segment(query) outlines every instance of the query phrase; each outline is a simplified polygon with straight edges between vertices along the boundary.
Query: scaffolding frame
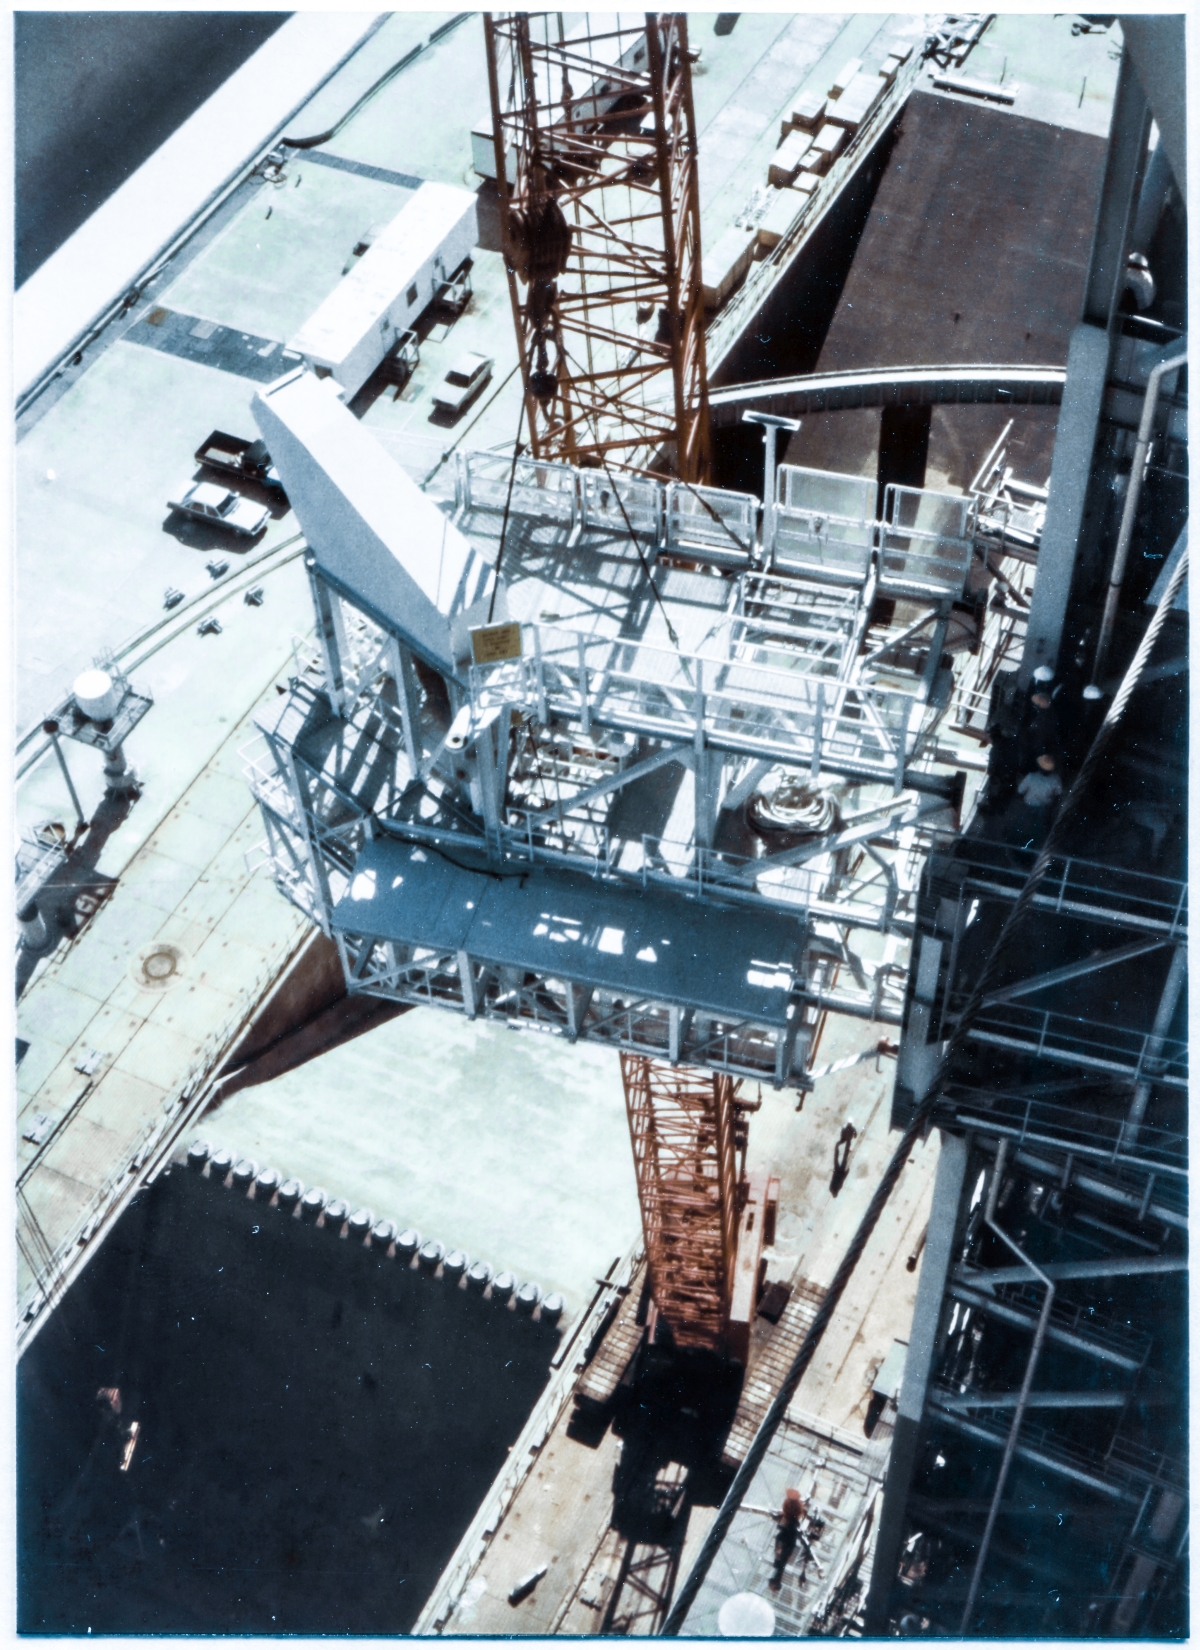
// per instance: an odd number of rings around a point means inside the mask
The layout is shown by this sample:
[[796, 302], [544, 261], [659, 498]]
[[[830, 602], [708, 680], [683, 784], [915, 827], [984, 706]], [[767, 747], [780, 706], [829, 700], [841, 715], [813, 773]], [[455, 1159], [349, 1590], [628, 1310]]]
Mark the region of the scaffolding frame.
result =
[[[436, 494], [440, 509], [486, 560], [503, 552], [505, 624], [515, 655], [443, 676], [440, 708], [407, 633], [386, 629], [372, 606], [310, 559], [316, 638], [282, 703], [260, 723], [264, 743], [246, 757], [267, 830], [263, 848], [282, 892], [341, 946], [348, 992], [445, 1007], [665, 1061], [806, 1091], [819, 1030], [828, 1011], [895, 1026], [902, 1016], [905, 965], [896, 952], [913, 933], [920, 866], [932, 832], [959, 814], [963, 776], [940, 773], [936, 731], [957, 702], [942, 651], [974, 550], [972, 502], [893, 487], [881, 516], [857, 479], [780, 465], [760, 530], [750, 495], [530, 458], [460, 452]], [[575, 877], [570, 901], [599, 923], [606, 903], [639, 891], [680, 911], [711, 906], [732, 914], [718, 944], [736, 944], [718, 995], [702, 1004], [677, 984], [607, 980], [580, 949], [547, 959], [510, 934], [507, 951], [465, 931], [448, 947], [431, 928], [396, 928], [380, 904], [346, 896], [373, 838], [423, 848], [441, 862], [555, 895], [563, 872]], [[850, 799], [812, 834], [755, 842], [738, 815], [762, 784], [783, 781]], [[923, 616], [871, 632], [874, 595], [882, 577], [900, 580]], [[785, 917], [790, 941], [764, 963], [743, 924], [757, 911], [773, 933]], [[682, 798], [673, 813], [653, 801], [658, 771], [675, 766], [664, 793]], [[772, 1002], [748, 1003], [736, 981], [778, 992]], [[793, 571], [780, 558], [780, 533], [809, 566]], [[886, 938], [883, 959], [864, 954], [854, 935]]]

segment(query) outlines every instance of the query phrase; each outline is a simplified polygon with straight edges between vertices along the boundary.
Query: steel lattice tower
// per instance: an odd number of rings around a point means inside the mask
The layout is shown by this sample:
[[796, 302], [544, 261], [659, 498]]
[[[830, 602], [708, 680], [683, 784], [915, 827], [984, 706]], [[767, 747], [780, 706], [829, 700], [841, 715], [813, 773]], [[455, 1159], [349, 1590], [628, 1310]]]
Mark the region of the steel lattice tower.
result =
[[585, 14], [583, 27], [565, 38], [559, 13], [484, 14], [502, 236], [525, 388], [525, 410], [533, 453], [537, 458], [666, 466], [688, 482], [706, 480], [709, 448], [696, 139], [685, 16], [678, 14]]
[[727, 1075], [667, 1066], [644, 1056], [622, 1053], [621, 1063], [638, 1186], [651, 1291], [658, 1310], [671, 1329], [677, 1346], [724, 1349], [737, 1255], [738, 1198], [737, 1131], [734, 1098], [739, 1085]]

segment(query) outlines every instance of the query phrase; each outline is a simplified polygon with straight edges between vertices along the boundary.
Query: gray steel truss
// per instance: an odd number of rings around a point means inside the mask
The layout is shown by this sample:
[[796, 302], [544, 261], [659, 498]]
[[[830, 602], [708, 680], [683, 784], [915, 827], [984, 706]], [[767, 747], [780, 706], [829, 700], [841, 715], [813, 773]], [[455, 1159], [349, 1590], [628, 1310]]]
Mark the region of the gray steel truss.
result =
[[[950, 628], [977, 548], [974, 499], [892, 487], [876, 521], [873, 489], [857, 478], [779, 466], [766, 510], [750, 495], [489, 454], [462, 454], [437, 503], [477, 554], [496, 567], [496, 631], [478, 613], [472, 659], [455, 676], [439, 676], [379, 621], [380, 605], [310, 564], [317, 646], [248, 753], [249, 778], [263, 810], [267, 849], [280, 890], [339, 944], [349, 990], [454, 1010], [803, 1089], [818, 1025], [828, 1011], [899, 1024], [916, 883], [930, 829], [955, 822], [962, 787], [935, 738], [948, 713], [970, 720], [971, 699], [956, 694], [948, 657], [971, 667], [966, 695], [977, 695], [981, 632], [956, 654]], [[825, 827], [771, 839], [747, 825], [749, 800], [786, 782], [834, 800]], [[446, 937], [442, 900], [461, 896], [472, 878], [471, 910], [504, 907], [491, 935], [477, 919]], [[885, 628], [871, 621], [876, 594], [915, 604], [921, 615]], [[384, 897], [384, 859], [406, 853], [402, 894]], [[545, 955], [538, 923], [558, 924], [558, 948]], [[689, 947], [704, 965], [690, 973], [673, 965]]]

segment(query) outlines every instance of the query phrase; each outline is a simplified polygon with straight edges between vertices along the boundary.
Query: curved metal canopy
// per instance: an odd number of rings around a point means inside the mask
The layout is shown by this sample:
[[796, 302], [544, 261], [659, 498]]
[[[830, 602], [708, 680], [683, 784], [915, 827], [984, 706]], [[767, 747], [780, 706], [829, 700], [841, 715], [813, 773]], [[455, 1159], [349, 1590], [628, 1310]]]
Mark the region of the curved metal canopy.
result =
[[813, 375], [709, 389], [709, 401], [713, 425], [719, 427], [740, 423], [744, 411], [751, 409], [792, 417], [823, 412], [887, 406], [959, 404], [1060, 405], [1066, 368], [981, 365], [942, 365], [924, 367], [898, 367]]

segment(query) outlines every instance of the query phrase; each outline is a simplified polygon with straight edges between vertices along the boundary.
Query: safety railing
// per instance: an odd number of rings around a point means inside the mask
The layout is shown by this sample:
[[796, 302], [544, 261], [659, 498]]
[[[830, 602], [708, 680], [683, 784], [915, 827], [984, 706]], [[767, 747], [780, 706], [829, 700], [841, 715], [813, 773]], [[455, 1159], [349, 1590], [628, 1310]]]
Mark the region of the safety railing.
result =
[[267, 740], [261, 734], [239, 751], [243, 766], [243, 773], [252, 794], [258, 802], [287, 823], [293, 830], [304, 833], [305, 825], [292, 788], [280, 770]]
[[666, 540], [668, 549], [678, 552], [700, 551], [721, 560], [729, 559], [735, 563], [749, 563], [755, 553], [757, 500], [752, 495], [672, 482], [666, 492]]
[[[1070, 1302], [1057, 1293], [1049, 1315], [1049, 1325], [1067, 1334], [1077, 1335], [1101, 1347], [1109, 1349], [1138, 1364], [1144, 1362], [1152, 1344], [1152, 1337], [1138, 1331], [1125, 1321], [1098, 1310], [1093, 1306]], [[998, 1301], [1025, 1311], [1035, 1318], [1043, 1303], [1044, 1285], [1034, 1282], [997, 1284], [993, 1293]]]
[[977, 734], [985, 733], [988, 723], [993, 686], [997, 673], [1007, 666], [1014, 668], [1018, 665], [1026, 634], [1026, 621], [1009, 608], [1001, 610], [993, 607], [988, 610], [976, 654], [959, 659], [949, 717], [955, 731]]
[[1132, 1132], [1123, 1113], [1128, 1110], [1128, 1093], [1122, 1091], [1116, 1103], [1122, 1110], [1102, 1109], [1104, 1103], [1091, 1094], [1074, 1107], [1053, 1103], [1042, 1097], [1007, 1093], [1002, 1090], [953, 1081], [946, 1085], [944, 1109], [952, 1112], [956, 1122], [1008, 1135], [1018, 1146], [1028, 1143], [1069, 1151], [1080, 1159], [1111, 1166], [1146, 1169], [1173, 1175], [1186, 1175], [1189, 1166], [1186, 1134], [1142, 1123]]
[[35, 832], [21, 837], [16, 856], [16, 885], [15, 908], [19, 913], [51, 879], [67, 858], [66, 843]]
[[862, 525], [873, 525], [875, 517], [876, 483], [864, 477], [781, 464], [776, 471], [776, 503], [787, 508]]
[[822, 513], [813, 509], [777, 504], [771, 512], [765, 533], [764, 555], [770, 567], [790, 572], [813, 575], [827, 581], [848, 584], [862, 584], [868, 576], [874, 552], [876, 530], [873, 521], [864, 522]]
[[583, 527], [623, 533], [630, 529], [656, 545], [662, 542], [664, 531], [664, 490], [659, 483], [647, 478], [620, 476], [615, 477], [604, 471], [587, 470], [577, 472], [580, 503], [579, 519]]
[[510, 513], [558, 523], [573, 532], [589, 530], [621, 537], [632, 531], [644, 543], [738, 567], [761, 557], [767, 567], [840, 586], [863, 584], [876, 560], [881, 594], [935, 602], [961, 596], [978, 528], [976, 498], [892, 485], [887, 489], [883, 521], [876, 519], [876, 483], [867, 478], [782, 464], [777, 469], [775, 494], [763, 516], [761, 549], [756, 543], [757, 500], [751, 495], [673, 482], [665, 487], [653, 478], [593, 470], [486, 451], [455, 454], [455, 501], [458, 512]]
[[[1147, 1483], [1171, 1481], [1166, 1476], [1173, 1466], [1151, 1451], [1137, 1451], [1129, 1459], [1106, 1452], [1084, 1448], [1051, 1427], [1025, 1419], [1015, 1453], [1034, 1465], [1076, 1480], [1082, 1479], [1104, 1493], [1129, 1499], [1135, 1506]], [[1003, 1448], [1011, 1431], [1009, 1416], [996, 1417], [984, 1411], [968, 1415], [956, 1414], [938, 1404], [939, 1389], [930, 1391], [931, 1407], [939, 1420], [972, 1438]], [[1174, 1467], [1179, 1482], [1183, 1475]]]
[[[1054, 856], [1034, 898], [1036, 908], [1181, 939], [1187, 935], [1187, 883], [1071, 856]], [[924, 889], [930, 897], [948, 896], [957, 900], [991, 896], [1013, 902], [1022, 890], [1038, 857], [1036, 850], [1019, 848], [979, 838], [938, 837], [926, 867]]]
[[849, 650], [860, 628], [862, 587], [820, 586], [772, 573], [743, 573], [730, 622], [730, 655], [765, 663], [769, 659], [757, 659], [745, 650], [752, 649], [796, 659], [798, 668], [835, 678], [849, 674], [854, 660]]
[[881, 869], [829, 890], [829, 870], [816, 860], [792, 867], [697, 845], [693, 842], [644, 833], [639, 838], [614, 837], [607, 824], [568, 820], [565, 828], [552, 808], [545, 811], [509, 808], [501, 835], [506, 860], [549, 865], [646, 888], [658, 886], [709, 902], [774, 908], [795, 915], [810, 914], [884, 932], [898, 918], [911, 924], [914, 890]]
[[708, 659], [632, 640], [592, 637], [551, 626], [526, 625], [523, 658], [494, 666], [470, 667], [471, 702], [476, 716], [510, 704], [535, 709], [541, 722], [552, 712], [579, 722], [587, 735], [593, 722], [657, 738], [706, 745], [819, 771], [822, 767], [898, 784], [923, 730], [927, 712], [914, 694], [739, 661]]
[[841, 475], [833, 470], [808, 470], [793, 464], [781, 464], [776, 471], [776, 496], [763, 529], [763, 552], [769, 566], [845, 584], [861, 584], [867, 577], [875, 547], [875, 484], [860, 475]]
[[510, 455], [485, 452], [459, 454], [457, 502], [463, 512], [475, 509], [503, 512], [506, 507], [520, 515], [532, 515], [575, 525], [580, 518], [580, 502], [576, 471], [567, 465], [540, 461], [525, 457], [513, 461]]
[[1109, 1471], [1126, 1477], [1130, 1480], [1163, 1485], [1178, 1490], [1187, 1490], [1188, 1472], [1185, 1462], [1149, 1447], [1145, 1444], [1118, 1431], [1111, 1441], [1104, 1457], [1105, 1464]]
[[1184, 1042], [1173, 1039], [1153, 1038], [1151, 1033], [1011, 1002], [978, 1009], [968, 1031], [972, 1039], [1032, 1056], [1111, 1073], [1133, 1083], [1145, 1079], [1176, 1088], [1187, 1089], [1187, 1048]]
[[880, 527], [879, 592], [889, 596], [920, 600], [956, 599], [962, 594], [973, 550], [974, 504], [970, 498], [893, 485], [886, 489], [883, 522]]

